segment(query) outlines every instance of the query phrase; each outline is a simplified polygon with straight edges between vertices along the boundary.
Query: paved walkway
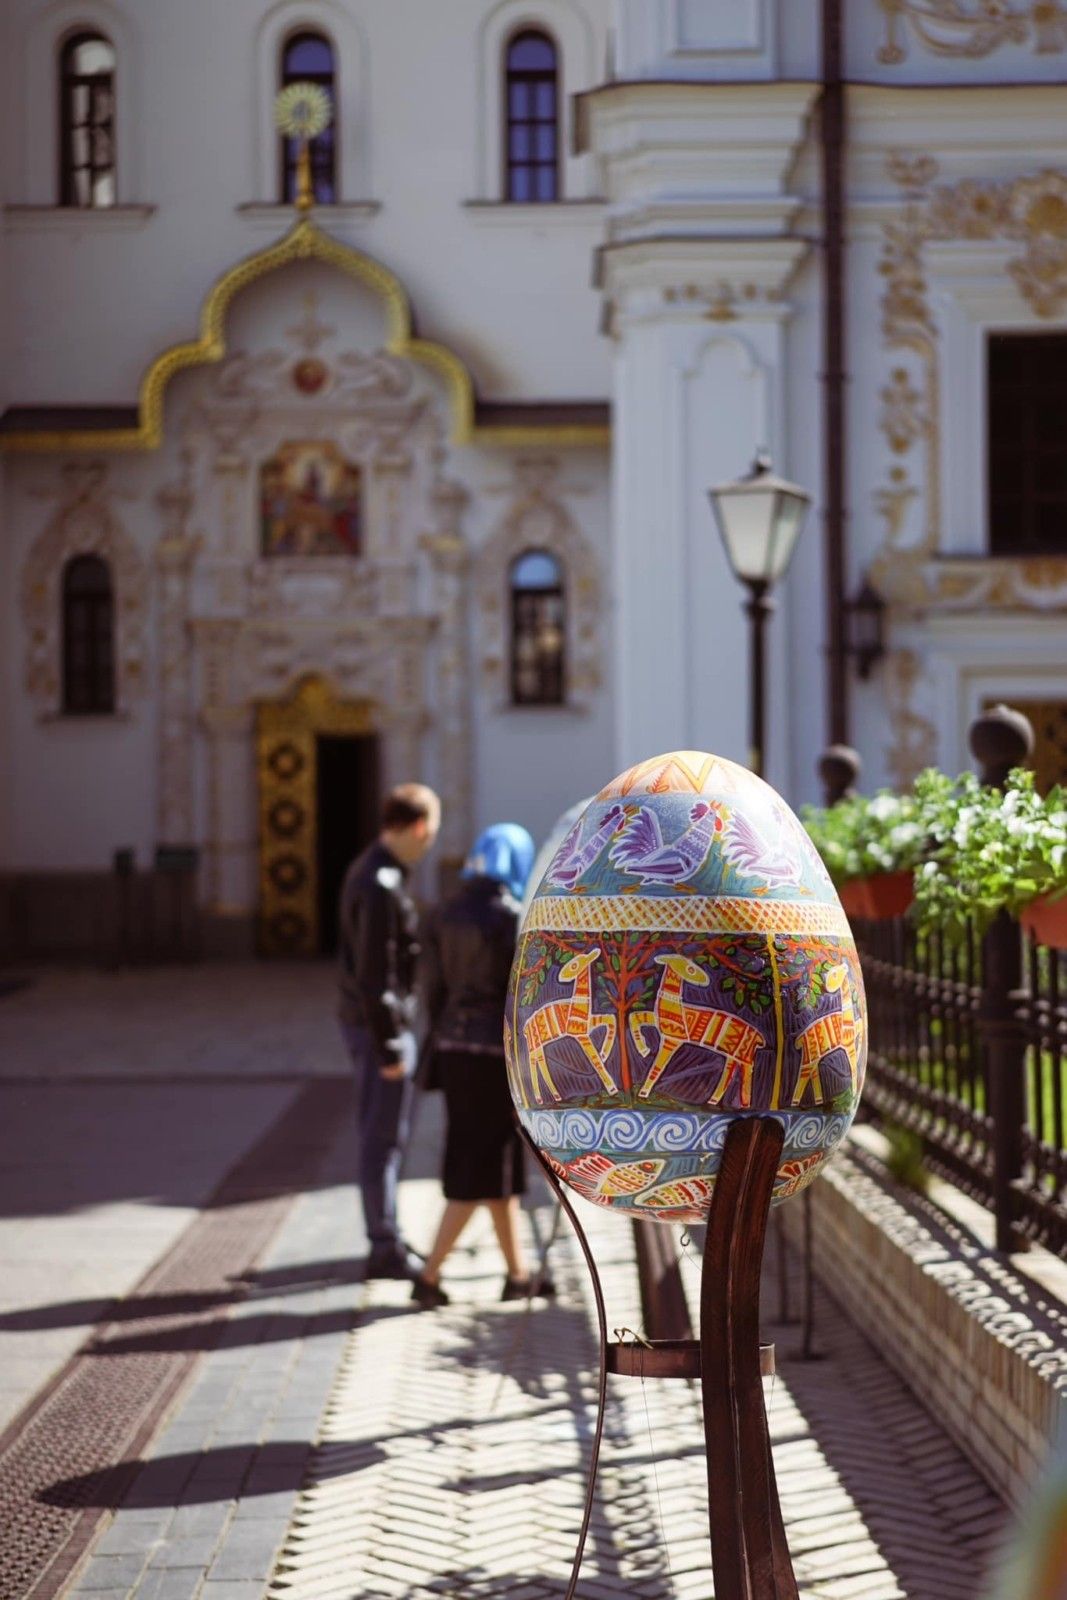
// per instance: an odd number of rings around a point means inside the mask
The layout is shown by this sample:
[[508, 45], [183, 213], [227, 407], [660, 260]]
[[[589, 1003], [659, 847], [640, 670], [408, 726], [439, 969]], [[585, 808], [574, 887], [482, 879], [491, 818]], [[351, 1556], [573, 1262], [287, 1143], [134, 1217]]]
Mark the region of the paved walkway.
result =
[[345, 1061], [332, 1018], [332, 974], [328, 966], [282, 965], [269, 969], [245, 964], [231, 967], [173, 968], [140, 972], [44, 971], [32, 985], [0, 999], [0, 1324], [4, 1357], [0, 1365], [0, 1429], [82, 1343], [112, 1297], [125, 1294], [180, 1236], [228, 1169], [294, 1098], [297, 1081], [318, 1073], [345, 1073]]
[[[305, 1148], [306, 1182], [254, 1180], [252, 1151], [308, 1144], [297, 1073], [344, 1070], [329, 1021], [329, 974], [319, 969], [251, 968], [56, 980], [0, 1002], [0, 1057], [11, 1080], [1, 1091], [20, 1117], [0, 1155], [8, 1173], [5, 1214], [18, 1205], [17, 1230], [0, 1232], [5, 1288], [16, 1300], [0, 1330], [0, 1369], [11, 1340], [83, 1339], [107, 1294], [138, 1293], [94, 1327], [90, 1347], [60, 1371], [180, 1357], [185, 1364], [152, 1435], [125, 1440], [126, 1471], [103, 1470], [84, 1445], [99, 1419], [73, 1413], [29, 1510], [77, 1516], [96, 1536], [66, 1571], [59, 1560], [29, 1588], [0, 1569], [0, 1596], [17, 1600], [61, 1594], [111, 1600], [296, 1600], [307, 1598], [560, 1596], [577, 1527], [595, 1395], [595, 1352], [587, 1284], [573, 1243], [564, 1235], [554, 1250], [560, 1301], [533, 1310], [499, 1304], [500, 1268], [481, 1222], [450, 1270], [456, 1303], [443, 1313], [413, 1314], [402, 1286], [359, 1282], [362, 1237], [351, 1184], [351, 1124], [335, 1112], [322, 1158]], [[905, 1389], [823, 1298], [818, 1315], [822, 1362], [793, 1360], [797, 1331], [774, 1329], [781, 1371], [768, 1392], [775, 1456], [791, 1546], [804, 1595], [869, 1600], [975, 1597], [1001, 1515], [997, 1501]], [[710, 1593], [699, 1409], [690, 1384], [612, 1380], [601, 1489], [580, 1594], [668, 1598]], [[629, 1228], [592, 1211], [589, 1218], [606, 1276], [610, 1325], [638, 1325]], [[172, 1263], [206, 1221], [215, 1229], [208, 1266], [225, 1288], [192, 1303], [161, 1292], [152, 1251]], [[414, 1239], [429, 1239], [439, 1201], [433, 1178], [436, 1104], [429, 1101], [403, 1194], [406, 1223]], [[85, 1015], [109, 1040], [57, 1055]], [[249, 1191], [238, 1203], [219, 1182], [242, 1155]], [[64, 1178], [82, 1128], [95, 1140], [78, 1177]], [[49, 1260], [20, 1260], [16, 1240], [34, 1229]], [[110, 1265], [123, 1218], [131, 1244], [120, 1265]], [[68, 1277], [78, 1230], [85, 1277]], [[57, 1342], [40, 1369], [65, 1359]], [[64, 1089], [42, 1079], [79, 1076]]]

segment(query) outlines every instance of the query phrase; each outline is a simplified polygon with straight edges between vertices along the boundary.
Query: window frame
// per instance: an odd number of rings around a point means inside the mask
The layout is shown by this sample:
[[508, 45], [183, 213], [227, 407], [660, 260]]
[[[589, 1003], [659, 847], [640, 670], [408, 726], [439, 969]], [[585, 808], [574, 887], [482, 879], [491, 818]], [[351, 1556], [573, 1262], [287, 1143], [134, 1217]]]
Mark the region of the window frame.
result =
[[[58, 156], [58, 204], [61, 208], [80, 211], [107, 211], [118, 206], [118, 52], [111, 37], [98, 28], [86, 25], [69, 32], [60, 43], [58, 53], [58, 97], [59, 133]], [[97, 125], [93, 119], [94, 87], [106, 80], [106, 88], [111, 100], [110, 118], [99, 126], [106, 127], [110, 144], [111, 166], [96, 168], [92, 161], [93, 130]], [[75, 50], [88, 43], [101, 43], [110, 50], [114, 62], [108, 73], [78, 74], [68, 63]], [[89, 119], [85, 124], [73, 121], [73, 95], [78, 85], [84, 85], [89, 93]], [[87, 128], [90, 160], [87, 165], [74, 165], [73, 136], [76, 128]], [[91, 197], [95, 182], [94, 173], [111, 173], [113, 193], [110, 202], [96, 203]], [[77, 198], [76, 174], [88, 170], [90, 198], [84, 203]]]
[[[116, 713], [117, 701], [115, 584], [111, 563], [97, 551], [79, 551], [67, 557], [60, 575], [61, 635], [61, 710], [64, 717], [111, 716]], [[79, 567], [88, 570], [91, 564], [94, 573], [105, 580], [97, 587], [87, 586], [82, 593], [71, 590], [71, 576]], [[75, 659], [74, 636], [79, 630], [86, 645], [84, 668]]]
[[[529, 546], [515, 553], [507, 565], [508, 611], [508, 680], [510, 705], [514, 708], [553, 708], [567, 705], [568, 621], [567, 582], [564, 564], [557, 552], [542, 546]], [[550, 695], [527, 696], [520, 691], [517, 645], [520, 634], [518, 611], [520, 601], [528, 599], [558, 600], [559, 609], [558, 626], [560, 636], [558, 662], [554, 669], [558, 676], [556, 692]], [[559, 580], [551, 585], [518, 585], [515, 580], [516, 569], [531, 555], [546, 557], [554, 564]]]
[[[285, 33], [279, 43], [277, 63], [277, 92], [294, 82], [311, 82], [325, 88], [330, 97], [333, 115], [330, 127], [331, 143], [330, 183], [333, 191], [331, 199], [324, 199], [317, 193], [316, 146], [320, 145], [322, 134], [309, 142], [312, 191], [315, 205], [334, 205], [339, 202], [340, 150], [340, 120], [338, 86], [338, 50], [333, 38], [323, 28], [300, 24]], [[330, 52], [331, 73], [299, 72], [287, 77], [286, 58], [293, 46], [305, 40], [313, 40], [326, 46]], [[278, 134], [278, 201], [285, 206], [293, 204], [296, 192], [296, 176], [295, 141], [282, 134]], [[290, 145], [295, 146], [291, 162], [289, 151]]]
[[[524, 22], [511, 29], [503, 41], [501, 123], [502, 203], [514, 205], [543, 205], [560, 203], [563, 199], [563, 164], [561, 151], [563, 128], [562, 103], [562, 53], [557, 39], [550, 29], [540, 23]], [[510, 67], [511, 50], [524, 38], [536, 38], [548, 44], [553, 52], [554, 64], [552, 76], [554, 99], [552, 125], [554, 133], [552, 166], [533, 158], [513, 163], [511, 155], [511, 135], [513, 126], [536, 127], [544, 124], [537, 118], [513, 119], [511, 111], [511, 90], [513, 78], [534, 83], [545, 80], [545, 74]], [[553, 173], [553, 194], [547, 198], [535, 195], [520, 198], [511, 192], [513, 167], [535, 172], [550, 169]]]

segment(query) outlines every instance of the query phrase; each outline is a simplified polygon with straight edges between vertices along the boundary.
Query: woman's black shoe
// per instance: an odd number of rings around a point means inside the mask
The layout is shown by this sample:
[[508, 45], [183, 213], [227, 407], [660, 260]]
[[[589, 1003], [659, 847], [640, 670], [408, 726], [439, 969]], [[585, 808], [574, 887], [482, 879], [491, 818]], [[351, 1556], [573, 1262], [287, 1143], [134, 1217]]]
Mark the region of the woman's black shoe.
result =
[[439, 1285], [430, 1282], [420, 1275], [414, 1278], [411, 1298], [423, 1309], [434, 1309], [450, 1304], [450, 1297]]
[[546, 1271], [521, 1279], [506, 1277], [500, 1300], [504, 1302], [526, 1299], [530, 1297], [555, 1298], [556, 1288], [554, 1281]]

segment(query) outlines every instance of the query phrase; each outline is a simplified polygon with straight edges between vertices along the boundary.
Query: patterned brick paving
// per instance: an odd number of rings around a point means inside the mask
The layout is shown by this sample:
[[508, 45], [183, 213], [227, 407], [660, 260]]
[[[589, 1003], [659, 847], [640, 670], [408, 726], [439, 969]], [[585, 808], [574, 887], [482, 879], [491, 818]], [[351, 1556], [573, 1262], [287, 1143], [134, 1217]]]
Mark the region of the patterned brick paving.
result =
[[[554, 1253], [560, 1301], [526, 1312], [495, 1301], [500, 1281], [468, 1253], [452, 1281], [454, 1306], [434, 1314], [411, 1315], [402, 1286], [372, 1285], [350, 1340], [300, 1500], [268, 1592], [269, 1600], [490, 1600], [546, 1600], [563, 1592], [580, 1521], [586, 1459], [595, 1407], [595, 1347], [585, 1275], [572, 1242], [565, 1239]], [[779, 1345], [780, 1375], [767, 1389], [779, 1490], [801, 1591], [810, 1600], [958, 1600], [978, 1594], [1003, 1515], [1001, 1505], [911, 1395], [841, 1317], [829, 1297], [819, 1296], [819, 1362], [791, 1358], [799, 1333], [767, 1325]], [[699, 1398], [691, 1384], [612, 1379], [598, 1498], [579, 1593], [590, 1600], [626, 1595], [653, 1600], [685, 1600], [711, 1591]], [[637, 1298], [629, 1230], [593, 1213], [588, 1222], [604, 1275], [610, 1322], [635, 1321]], [[696, 1259], [685, 1265], [693, 1300]]]
[[135, 1457], [180, 1389], [202, 1350], [216, 1342], [226, 1325], [219, 1305], [233, 1298], [232, 1278], [249, 1269], [281, 1222], [301, 1185], [310, 1181], [335, 1136], [338, 1121], [351, 1097], [345, 1081], [321, 1080], [299, 1093], [276, 1124], [228, 1174], [205, 1210], [135, 1291], [152, 1313], [99, 1324], [91, 1343], [74, 1357], [0, 1438], [0, 1597], [4, 1600], [45, 1600], [57, 1593], [104, 1516], [102, 1505], [115, 1500], [125, 1475], [122, 1463]]

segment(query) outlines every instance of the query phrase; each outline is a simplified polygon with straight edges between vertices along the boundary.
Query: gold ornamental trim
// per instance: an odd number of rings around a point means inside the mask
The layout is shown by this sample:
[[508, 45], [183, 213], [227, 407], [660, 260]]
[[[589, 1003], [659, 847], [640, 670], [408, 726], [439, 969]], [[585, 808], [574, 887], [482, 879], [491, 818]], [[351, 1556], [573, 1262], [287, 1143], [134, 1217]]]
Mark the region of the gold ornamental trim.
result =
[[1005, 46], [1023, 47], [1029, 44], [1036, 55], [1060, 53], [1067, 49], [1067, 9], [1057, 0], [1027, 0], [1023, 5], [1006, 0], [928, 0], [878, 0], [886, 21], [885, 38], [876, 55], [882, 65], [898, 66], [907, 59], [909, 29], [923, 49], [936, 56], [968, 60], [986, 58]]
[[215, 282], [201, 306], [198, 337], [169, 347], [154, 359], [141, 381], [138, 403], [138, 423], [135, 428], [14, 431], [0, 438], [0, 450], [12, 452], [101, 451], [154, 450], [163, 442], [164, 396], [171, 378], [184, 369], [220, 361], [226, 355], [225, 318], [230, 302], [240, 291], [267, 274], [300, 260], [316, 260], [331, 266], [380, 295], [386, 307], [386, 352], [431, 369], [446, 385], [452, 421], [451, 443], [517, 447], [601, 445], [610, 442], [610, 428], [597, 424], [496, 425], [476, 422], [473, 380], [461, 358], [444, 345], [414, 336], [410, 303], [403, 285], [392, 271], [363, 252], [330, 236], [305, 215], [278, 241], [236, 263]]
[[256, 766], [258, 797], [259, 950], [262, 955], [312, 956], [318, 949], [319, 882], [318, 869], [318, 781], [316, 740], [319, 735], [368, 735], [379, 731], [372, 702], [339, 700], [324, 679], [313, 676], [303, 679], [289, 699], [258, 702], [256, 709]]
[[533, 902], [523, 925], [523, 933], [543, 931], [583, 933], [609, 932], [678, 932], [705, 935], [718, 933], [828, 937], [852, 938], [846, 915], [839, 905], [813, 904], [798, 901], [706, 896], [568, 895], [540, 897]]

